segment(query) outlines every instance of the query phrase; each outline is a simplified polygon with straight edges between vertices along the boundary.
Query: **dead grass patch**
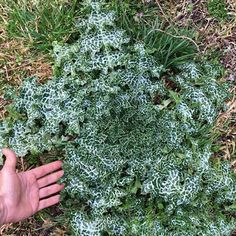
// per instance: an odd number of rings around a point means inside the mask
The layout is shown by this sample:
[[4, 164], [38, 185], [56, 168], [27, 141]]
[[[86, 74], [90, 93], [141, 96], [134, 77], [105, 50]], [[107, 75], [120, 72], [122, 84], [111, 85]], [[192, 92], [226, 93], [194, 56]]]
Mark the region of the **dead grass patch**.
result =
[[220, 151], [217, 154], [221, 156], [223, 159], [227, 160], [231, 160], [233, 166], [236, 167], [236, 158], [235, 154], [236, 146], [236, 86], [230, 91], [233, 95], [232, 100], [228, 101], [227, 105], [228, 109], [224, 112], [221, 113], [218, 118], [216, 126], [213, 132], [220, 132], [220, 136], [217, 141], [217, 145], [221, 146], [220, 147]]
[[18, 87], [22, 83], [22, 79], [28, 77], [37, 76], [39, 79], [39, 81], [44, 81], [52, 77], [52, 66], [47, 56], [38, 53], [36, 54], [27, 47], [26, 48], [25, 43], [21, 40], [15, 40], [9, 41], [5, 40], [0, 43], [1, 50], [0, 55], [0, 116], [0, 120], [4, 118], [6, 113], [5, 107], [10, 101], [4, 101], [2, 96], [4, 89], [10, 85], [11, 86]]

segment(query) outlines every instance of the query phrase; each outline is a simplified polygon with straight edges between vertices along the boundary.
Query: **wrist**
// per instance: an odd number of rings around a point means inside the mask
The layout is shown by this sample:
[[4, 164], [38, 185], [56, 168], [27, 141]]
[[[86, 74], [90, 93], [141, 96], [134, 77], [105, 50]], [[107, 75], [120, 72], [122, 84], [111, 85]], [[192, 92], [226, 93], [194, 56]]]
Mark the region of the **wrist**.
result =
[[5, 207], [3, 199], [0, 197], [0, 226], [6, 224], [7, 223], [6, 220], [7, 214], [6, 207]]

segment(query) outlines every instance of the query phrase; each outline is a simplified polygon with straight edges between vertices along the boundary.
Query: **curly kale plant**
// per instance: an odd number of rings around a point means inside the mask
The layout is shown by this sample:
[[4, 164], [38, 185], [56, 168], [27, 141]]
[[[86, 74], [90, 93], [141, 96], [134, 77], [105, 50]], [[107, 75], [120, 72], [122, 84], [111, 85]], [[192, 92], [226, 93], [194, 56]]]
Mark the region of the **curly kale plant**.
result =
[[21, 156], [32, 154], [42, 154], [46, 151], [57, 150], [64, 154], [67, 186], [66, 191], [72, 200], [70, 211], [71, 235], [86, 236], [114, 235], [161, 236], [223, 236], [230, 235], [235, 223], [229, 215], [227, 217], [222, 213], [225, 207], [229, 208], [236, 201], [236, 192], [235, 177], [231, 172], [229, 163], [210, 159], [212, 143], [209, 133], [218, 113], [227, 97], [227, 88], [217, 81], [219, 74], [217, 68], [206, 63], [190, 63], [179, 66], [173, 74], [167, 74], [164, 69], [140, 42], [132, 46], [125, 32], [116, 28], [114, 12], [106, 12], [102, 3], [87, 1], [84, 5], [88, 17], [79, 21], [78, 27], [82, 37], [73, 45], [55, 46], [57, 76], [44, 84], [37, 83], [37, 78], [32, 78], [25, 81], [17, 96], [13, 97], [13, 105], [9, 108], [11, 116], [0, 125], [1, 146], [9, 146]]

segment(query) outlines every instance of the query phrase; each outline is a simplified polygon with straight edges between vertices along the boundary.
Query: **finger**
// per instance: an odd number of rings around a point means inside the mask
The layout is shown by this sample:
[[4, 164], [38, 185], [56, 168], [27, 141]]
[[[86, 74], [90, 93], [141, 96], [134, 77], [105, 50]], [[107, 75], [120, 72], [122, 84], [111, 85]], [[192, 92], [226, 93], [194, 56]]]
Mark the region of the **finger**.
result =
[[7, 170], [14, 171], [14, 173], [16, 169], [17, 157], [16, 159], [16, 154], [11, 150], [7, 148], [6, 148], [2, 149], [3, 156], [4, 155], [6, 158], [6, 160], [3, 167], [3, 171], [4, 169]]
[[64, 187], [64, 184], [60, 185], [59, 184], [55, 184], [44, 188], [41, 188], [39, 191], [39, 196], [40, 200], [42, 198], [44, 198], [57, 193], [61, 191]]
[[57, 196], [53, 196], [47, 199], [40, 200], [38, 210], [39, 211], [43, 209], [51, 206], [56, 204], [60, 202], [60, 195], [55, 195]]
[[38, 180], [38, 184], [39, 188], [41, 188], [56, 182], [64, 175], [64, 171], [63, 170], [59, 170], [61, 171], [58, 171], [49, 175], [43, 177], [39, 179]]
[[56, 161], [51, 163], [50, 163], [36, 168], [29, 171], [30, 172], [34, 174], [36, 178], [40, 178], [44, 176], [53, 172], [62, 168], [62, 162], [60, 161]]

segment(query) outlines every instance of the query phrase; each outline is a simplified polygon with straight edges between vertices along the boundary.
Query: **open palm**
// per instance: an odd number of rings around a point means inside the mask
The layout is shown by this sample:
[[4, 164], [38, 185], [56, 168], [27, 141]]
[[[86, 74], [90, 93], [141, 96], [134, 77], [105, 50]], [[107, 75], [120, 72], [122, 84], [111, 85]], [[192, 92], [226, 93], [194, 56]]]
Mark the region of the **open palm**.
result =
[[63, 175], [63, 170], [61, 170], [62, 165], [62, 161], [56, 161], [28, 171], [24, 172], [16, 173], [16, 165], [17, 159], [15, 153], [9, 149], [3, 149], [2, 152], [6, 157], [6, 160], [2, 170], [0, 172], [0, 222], [1, 224], [20, 221], [29, 217], [42, 209], [46, 208], [55, 204], [59, 202], [60, 198], [59, 192], [63, 189], [64, 185], [60, 185], [56, 183]]

